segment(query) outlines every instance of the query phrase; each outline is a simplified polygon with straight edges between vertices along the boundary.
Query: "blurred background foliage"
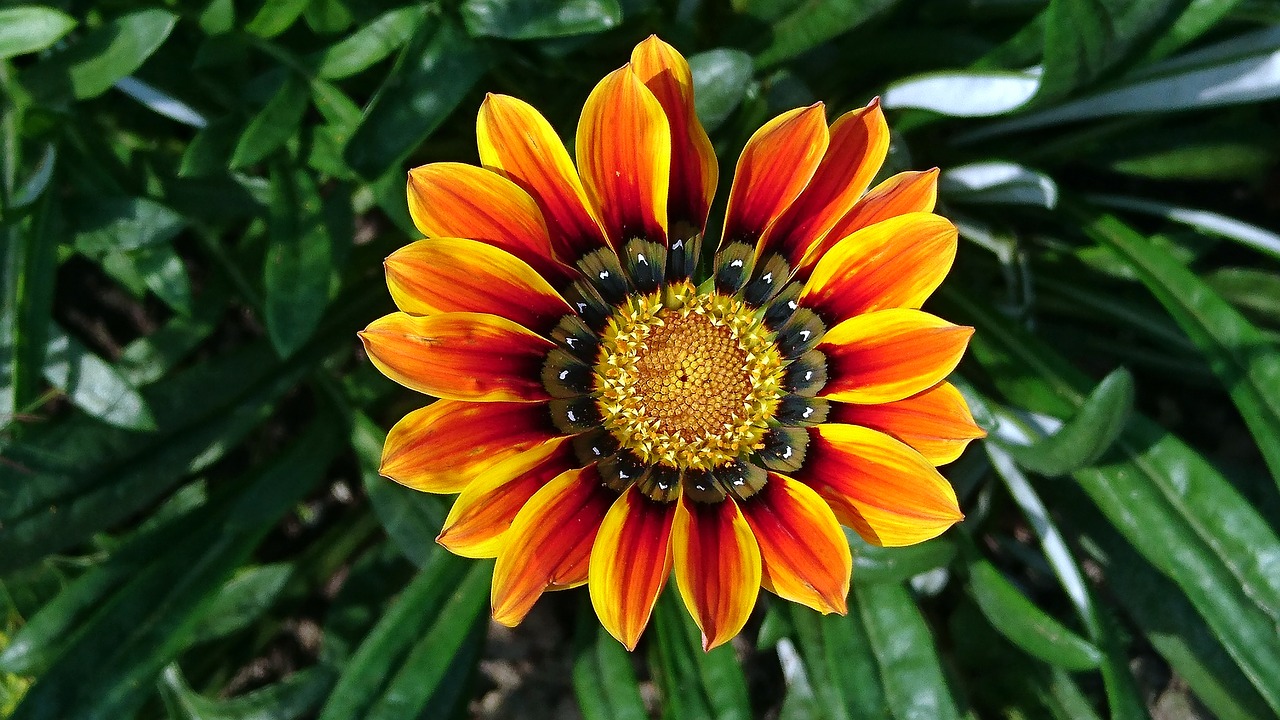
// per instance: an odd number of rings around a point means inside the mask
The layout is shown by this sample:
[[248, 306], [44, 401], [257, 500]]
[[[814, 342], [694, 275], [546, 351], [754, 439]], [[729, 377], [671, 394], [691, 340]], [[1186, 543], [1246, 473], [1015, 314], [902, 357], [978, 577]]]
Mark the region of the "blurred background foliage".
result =
[[[1261, 0], [461, 0], [413, 5], [394, 0], [35, 1], [0, 5], [0, 270], [0, 452], [0, 714], [22, 719], [479, 718], [1269, 718], [1280, 713], [1280, 204], [1280, 1]], [[630, 655], [600, 630], [582, 591], [553, 594], [514, 632], [488, 624], [488, 564], [451, 557], [433, 544], [449, 500], [417, 494], [376, 476], [383, 428], [422, 400], [379, 377], [359, 354], [354, 331], [390, 308], [379, 261], [417, 235], [405, 214], [405, 170], [432, 160], [475, 161], [474, 114], [486, 90], [517, 95], [537, 105], [569, 140], [584, 96], [640, 39], [655, 31], [691, 57], [700, 113], [721, 155], [722, 201], [737, 153], [755, 127], [782, 110], [824, 99], [832, 115], [881, 95], [895, 133], [888, 171], [943, 167], [940, 207], [968, 241], [934, 309], [978, 329], [959, 381], [991, 437], [946, 469], [969, 519], [941, 538], [909, 549], [880, 550], [859, 543], [848, 617], [824, 616], [765, 597], [736, 643], [704, 655], [677, 599], [665, 596], [638, 653]]]

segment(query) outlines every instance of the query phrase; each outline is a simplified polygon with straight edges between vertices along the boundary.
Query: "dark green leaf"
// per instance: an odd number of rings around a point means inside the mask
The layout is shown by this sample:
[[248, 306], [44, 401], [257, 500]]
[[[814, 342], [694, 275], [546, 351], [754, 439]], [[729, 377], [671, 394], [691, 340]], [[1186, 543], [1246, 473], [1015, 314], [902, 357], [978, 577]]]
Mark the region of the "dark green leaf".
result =
[[325, 668], [308, 668], [278, 682], [229, 699], [214, 700], [200, 695], [190, 688], [176, 664], [170, 664], [163, 672], [159, 686], [172, 720], [294, 720], [305, 715], [319, 705], [332, 685], [333, 676]]
[[1098, 649], [1039, 608], [1028, 599], [989, 562], [981, 560], [970, 565], [969, 588], [978, 606], [991, 624], [1017, 646], [1046, 662], [1073, 671], [1082, 671], [1097, 668], [1102, 658]]
[[232, 169], [243, 168], [261, 161], [283, 145], [296, 132], [308, 105], [310, 90], [307, 80], [296, 74], [289, 74], [283, 85], [257, 115], [252, 119], [239, 139], [232, 153], [229, 165]]
[[160, 9], [147, 9], [124, 15], [108, 22], [27, 70], [22, 79], [25, 86], [42, 102], [51, 103], [70, 98], [82, 100], [98, 96], [110, 89], [116, 82], [137, 70], [166, 40], [177, 19], [174, 14]]
[[282, 33], [292, 25], [307, 7], [311, 0], [265, 0], [254, 16], [245, 26], [245, 30], [255, 35], [266, 38], [274, 37]]
[[751, 56], [741, 51], [728, 48], [718, 48], [693, 55], [688, 60], [693, 78], [695, 90], [695, 104], [698, 117], [709, 132], [716, 130], [740, 104], [752, 80], [754, 70]]
[[186, 222], [183, 217], [166, 206], [147, 198], [101, 197], [86, 199], [78, 203], [77, 226], [74, 242], [77, 250], [92, 258], [98, 258], [108, 253], [134, 250], [170, 242], [184, 227]]
[[156, 423], [145, 399], [113, 366], [93, 353], [81, 343], [55, 325], [50, 328], [43, 373], [50, 384], [64, 392], [75, 405], [90, 415], [110, 425], [133, 430], [154, 430]]
[[1170, 11], [1179, 3], [1175, 0], [1149, 0], [1138, 4], [1124, 0], [1050, 0], [1045, 23], [1044, 68], [1037, 102], [1056, 100], [1096, 80], [1130, 54], [1162, 24], [1168, 22]]
[[246, 627], [264, 613], [281, 593], [293, 572], [293, 566], [287, 562], [243, 568], [216, 593], [198, 616], [189, 634], [188, 643], [192, 645], [223, 637]]
[[572, 676], [574, 691], [585, 720], [646, 720], [648, 716], [643, 703], [630, 655], [621, 644], [604, 630], [587, 604], [583, 603], [578, 617]]
[[1039, 440], [1028, 446], [1008, 445], [1007, 449], [1021, 465], [1039, 474], [1050, 476], [1063, 476], [1093, 464], [1108, 450], [1123, 431], [1132, 410], [1134, 395], [1132, 376], [1126, 369], [1120, 368], [1107, 375], [1090, 394], [1077, 413], [1050, 436]]
[[77, 24], [75, 19], [55, 9], [41, 6], [20, 6], [0, 9], [0, 61], [19, 55], [40, 51], [52, 45], [73, 29]]
[[265, 316], [269, 338], [280, 355], [286, 357], [298, 350], [312, 335], [327, 307], [333, 262], [333, 242], [323, 214], [322, 202], [315, 184], [307, 173], [278, 168], [273, 171], [269, 245], [264, 265]]
[[1101, 217], [1085, 229], [1092, 237], [1123, 256], [1134, 268], [1141, 279], [1207, 358], [1216, 375], [1226, 387], [1249, 428], [1276, 481], [1280, 484], [1280, 354], [1252, 324], [1182, 265], [1172, 262], [1143, 237], [1115, 218]]
[[401, 53], [396, 64], [375, 95], [345, 151], [346, 162], [365, 178], [378, 178], [398, 164], [438, 127], [453, 111], [487, 69], [490, 57], [481, 45], [471, 40], [452, 22], [433, 15], [417, 31]]
[[851, 598], [850, 614], [858, 613], [866, 631], [866, 638], [878, 665], [886, 704], [895, 718], [927, 717], [938, 720], [959, 719], [959, 714], [944, 677], [931, 632], [910, 594], [901, 585], [893, 584], [855, 585]]
[[57, 256], [62, 226], [55, 193], [46, 193], [39, 202], [36, 213], [19, 226], [0, 226], [0, 238], [4, 246], [0, 251], [0, 280], [0, 378], [0, 428], [6, 427], [21, 417], [40, 392], [53, 303]]
[[[756, 55], [756, 67], [771, 67], [791, 59], [865, 22], [878, 14], [886, 12], [896, 4], [899, 0], [819, 0], [815, 2], [798, 3], [782, 17], [773, 22], [768, 45]], [[764, 7], [775, 7], [768, 3]]]
[[107, 720], [128, 716], [140, 707], [161, 669], [178, 653], [195, 618], [213, 599], [212, 593], [249, 554], [283, 513], [316, 485], [337, 447], [332, 417], [322, 416], [285, 452], [236, 491], [201, 510], [182, 538], [158, 550], [150, 565], [138, 573], [88, 620], [82, 631], [26, 695], [13, 717], [17, 720], [60, 719], [70, 717]]
[[560, 37], [601, 32], [617, 26], [622, 21], [622, 9], [616, 0], [568, 0], [558, 2], [554, 0], [464, 0], [461, 10], [466, 31], [475, 37], [486, 36], [522, 40]]
[[948, 565], [957, 553], [955, 544], [947, 538], [938, 538], [914, 545], [898, 548], [887, 548], [871, 545], [851, 530], [845, 532], [853, 553], [854, 565], [852, 578], [855, 583], [900, 583], [919, 574]]
[[385, 58], [404, 44], [422, 24], [426, 13], [423, 6], [408, 6], [387, 11], [349, 36], [318, 54], [316, 58], [316, 72], [319, 77], [332, 80], [347, 77], [360, 72]]
[[403, 486], [379, 475], [378, 470], [386, 434], [362, 413], [353, 419], [351, 443], [359, 463], [365, 489], [375, 513], [388, 535], [401, 552], [417, 566], [424, 567], [439, 550], [435, 540], [439, 534], [446, 516], [444, 505], [438, 497]]
[[746, 720], [752, 716], [747, 694], [746, 680], [730, 646], [723, 645], [708, 652], [703, 652], [699, 631], [688, 614], [675, 588], [670, 587], [660, 597], [654, 610], [649, 632], [650, 640], [649, 661], [653, 676], [663, 699], [663, 717], [684, 720]]
[[1203, 279], [1214, 291], [1233, 304], [1247, 311], [1252, 311], [1262, 318], [1267, 318], [1273, 321], [1280, 317], [1280, 274], [1249, 268], [1220, 268]]

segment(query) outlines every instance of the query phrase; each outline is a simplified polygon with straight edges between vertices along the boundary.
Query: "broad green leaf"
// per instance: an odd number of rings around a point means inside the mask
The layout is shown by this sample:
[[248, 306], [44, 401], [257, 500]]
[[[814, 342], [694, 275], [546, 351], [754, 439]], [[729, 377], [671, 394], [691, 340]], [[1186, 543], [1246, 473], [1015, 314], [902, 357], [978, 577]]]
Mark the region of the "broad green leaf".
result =
[[993, 627], [1021, 649], [1046, 662], [1073, 671], [1082, 671], [1097, 668], [1103, 658], [1098, 649], [1035, 605], [991, 564], [983, 559], [970, 564], [969, 589], [976, 603]]
[[193, 307], [191, 284], [185, 263], [171, 245], [158, 245], [140, 249], [128, 254], [147, 288], [176, 312], [182, 314], [191, 314]]
[[[1265, 638], [1274, 638], [1280, 604], [1280, 573], [1274, 572], [1280, 546], [1274, 532], [1215, 467], [1157, 424], [1134, 414], [1116, 445], [1119, 454], [1106, 464], [1077, 471], [1073, 478], [1115, 527], [1153, 565], [1177, 584], [1250, 679], [1280, 677], [1280, 648]], [[995, 370], [992, 376], [1004, 394], [1023, 408], [1057, 417], [1069, 416], [1082, 404], [1088, 381], [1039, 340], [1016, 329], [989, 310], [946, 289], [942, 297], [960, 312], [950, 315], [977, 326], [972, 349], [976, 361]], [[1280, 692], [1259, 680], [1254, 687], [1280, 712]]]
[[487, 69], [491, 57], [482, 46], [468, 38], [462, 30], [448, 20], [432, 15], [416, 32], [401, 52], [399, 58], [370, 103], [345, 152], [347, 163], [365, 178], [378, 178], [397, 165], [444, 122]]
[[44, 375], [50, 384], [62, 391], [72, 403], [90, 415], [110, 425], [131, 430], [156, 430], [156, 421], [143, 396], [112, 365], [95, 354], [55, 324], [49, 328], [49, 341], [45, 354]]
[[1024, 106], [1035, 96], [1041, 84], [1037, 72], [984, 71], [942, 72], [915, 76], [890, 84], [881, 97], [885, 109], [902, 109], [911, 108], [929, 110], [953, 117], [984, 117], [1008, 113]]
[[199, 131], [187, 145], [182, 157], [178, 172], [179, 177], [192, 178], [226, 173], [229, 158], [235, 149], [242, 135], [243, 127], [238, 121], [232, 118], [223, 118], [213, 121]]
[[1038, 103], [1055, 100], [1100, 78], [1138, 48], [1152, 33], [1168, 22], [1168, 13], [1179, 4], [1177, 0], [1147, 0], [1138, 4], [1122, 0], [1050, 0], [1045, 22], [1044, 58], [1041, 85], [1036, 99]]
[[649, 645], [648, 659], [652, 674], [662, 699], [663, 717], [684, 720], [746, 720], [752, 716], [747, 694], [746, 680], [730, 646], [723, 645], [708, 652], [703, 652], [699, 633], [674, 587], [668, 587], [659, 598], [647, 634]]
[[325, 668], [307, 668], [280, 681], [233, 698], [215, 700], [200, 695], [189, 687], [177, 664], [169, 664], [162, 673], [159, 688], [172, 720], [295, 720], [314, 710], [324, 698], [333, 683], [332, 674]]
[[477, 37], [484, 36], [518, 40], [551, 38], [602, 32], [616, 27], [622, 21], [622, 10], [617, 0], [463, 0], [461, 11], [464, 25], [468, 33]]
[[23, 566], [48, 554], [71, 547], [149, 505], [186, 476], [209, 466], [232, 448], [270, 414], [274, 402], [310, 372], [320, 360], [335, 348], [347, 346], [358, 320], [376, 313], [370, 294], [362, 293], [349, 297], [329, 319], [331, 330], [288, 363], [281, 364], [265, 342], [254, 343], [174, 375], [142, 390], [160, 432], [147, 435], [108, 426], [82, 415], [43, 427], [28, 440], [5, 447], [6, 463], [0, 464], [0, 519], [6, 531], [0, 535], [0, 573]]
[[53, 103], [68, 99], [84, 100], [103, 94], [118, 81], [136, 71], [166, 40], [177, 19], [173, 13], [159, 9], [146, 9], [120, 16], [89, 32], [75, 42], [44, 59], [24, 72], [22, 82], [43, 103]]
[[[432, 559], [403, 591], [393, 605], [383, 615], [347, 663], [320, 715], [320, 720], [334, 720], [358, 717], [372, 717], [376, 707], [394, 687], [402, 686], [410, 666], [420, 665], [419, 683], [414, 695], [429, 697], [443, 676], [453, 653], [466, 638], [488, 599], [488, 579], [492, 564], [459, 558], [438, 549]], [[416, 717], [420, 708], [413, 712], [407, 712], [399, 717]]]
[[296, 132], [307, 108], [311, 89], [306, 80], [295, 73], [290, 73], [279, 90], [250, 122], [237, 142], [230, 158], [229, 168], [239, 169], [262, 161], [279, 148]]
[[310, 338], [324, 315], [329, 299], [330, 277], [334, 267], [333, 242], [325, 218], [318, 190], [308, 173], [277, 167], [272, 174], [272, 203], [270, 211], [269, 245], [264, 263], [265, 317], [268, 333], [273, 345], [282, 357], [290, 356]]
[[[889, 11], [900, 0], [819, 0], [811, 2], [794, 3], [785, 15], [772, 20], [770, 32], [766, 35], [769, 44], [756, 54], [756, 66], [760, 68], [772, 67], [798, 56], [856, 27], [878, 15]], [[777, 8], [777, 3], [764, 5]]]
[[754, 72], [751, 56], [741, 51], [729, 48], [717, 48], [693, 55], [688, 59], [694, 83], [696, 113], [706, 129], [711, 132], [718, 128], [739, 105], [749, 86]]
[[202, 31], [208, 35], [213, 36], [227, 33], [234, 29], [236, 13], [234, 0], [210, 0], [198, 17], [199, 25]]
[[192, 645], [224, 637], [246, 627], [267, 611], [284, 589], [294, 570], [291, 563], [275, 563], [242, 569], [212, 595], [212, 599], [199, 615], [190, 630], [187, 644]]
[[403, 486], [380, 475], [378, 470], [386, 434], [365, 415], [357, 413], [352, 423], [351, 445], [355, 451], [366, 493], [382, 527], [401, 552], [418, 567], [425, 567], [439, 550], [435, 540], [439, 534], [447, 513], [443, 503], [439, 497]]
[[19, 55], [41, 51], [51, 46], [74, 28], [77, 23], [75, 19], [53, 8], [34, 6], [18, 6], [0, 9], [0, 61]]
[[1090, 394], [1077, 413], [1050, 436], [1039, 440], [1028, 446], [1010, 445], [1006, 448], [1023, 467], [1045, 476], [1063, 476], [1093, 464], [1108, 450], [1123, 431], [1132, 410], [1134, 399], [1133, 378], [1127, 370], [1120, 368], [1109, 374]]
[[1090, 195], [1086, 198], [1093, 204], [1105, 207], [1127, 210], [1160, 217], [1195, 229], [1212, 236], [1229, 239], [1280, 261], [1280, 234], [1233, 218], [1209, 211], [1189, 208], [1147, 199], [1110, 195]]
[[1159, 59], [1174, 52], [1215, 27], [1234, 10], [1242, 4], [1242, 0], [1191, 0], [1184, 5], [1181, 13], [1173, 23], [1157, 37], [1145, 54], [1144, 59]]
[[332, 80], [344, 78], [358, 73], [380, 61], [402, 46], [422, 24], [426, 15], [425, 7], [420, 6], [408, 6], [387, 11], [342, 40], [317, 54], [315, 59], [317, 76]]
[[304, 18], [310, 28], [319, 34], [332, 34], [341, 32], [350, 26], [354, 21], [352, 11], [343, 0], [310, 0], [304, 12]]
[[179, 214], [164, 205], [148, 198], [108, 197], [85, 198], [77, 203], [76, 230], [74, 240], [76, 250], [92, 258], [97, 258], [109, 253], [135, 250], [169, 242], [183, 230], [187, 221]]
[[572, 678], [573, 686], [579, 707], [585, 720], [645, 720], [649, 717], [644, 705], [630, 655], [621, 644], [604, 630], [586, 602], [581, 605], [577, 623]]
[[310, 3], [312, 0], [265, 0], [254, 15], [245, 26], [245, 31], [264, 38], [272, 38], [289, 29]]
[[879, 669], [885, 704], [894, 718], [903, 719], [922, 717], [944, 720], [960, 717], [942, 670], [931, 631], [907, 590], [898, 584], [855, 585], [851, 598], [850, 614], [857, 613], [865, 629], [867, 641]]
[[1117, 172], [1154, 179], [1226, 181], [1260, 179], [1275, 161], [1276, 153], [1268, 151], [1266, 146], [1247, 139], [1214, 141], [1181, 140], [1178, 144], [1169, 148], [1135, 152], [1109, 160], [1109, 167]]
[[1094, 239], [1122, 255], [1134, 268], [1141, 279], [1206, 357], [1215, 373], [1226, 387], [1249, 428], [1276, 481], [1280, 484], [1280, 351], [1271, 346], [1257, 329], [1183, 265], [1172, 262], [1145, 238], [1115, 218], [1105, 215], [1084, 228]]
[[70, 717], [106, 720], [129, 716], [144, 703], [159, 672], [178, 653], [196, 617], [212, 602], [214, 590], [246, 559], [268, 531], [291, 506], [314, 488], [337, 448], [332, 416], [323, 413], [298, 439], [265, 468], [198, 511], [186, 534], [166, 547], [159, 548], [150, 565], [134, 576], [84, 624], [83, 630], [31, 688], [12, 717], [16, 720], [60, 719]]
[[1056, 183], [1048, 176], [1017, 164], [999, 161], [985, 161], [951, 168], [941, 174], [938, 191], [950, 201], [962, 203], [1033, 205], [1051, 210], [1056, 206], [1058, 195]]
[[900, 548], [885, 548], [869, 544], [854, 532], [847, 529], [845, 533], [852, 551], [854, 562], [852, 580], [856, 583], [900, 583], [922, 573], [948, 565], [957, 553], [955, 543], [944, 537]]
[[[793, 718], [822, 717], [831, 720], [860, 720], [864, 718], [889, 718], [880, 674], [865, 628], [857, 614], [842, 616], [834, 614], [823, 615], [793, 603], [783, 603], [783, 608], [794, 630], [795, 648], [779, 644], [779, 657], [788, 661], [784, 668], [788, 687], [786, 708], [801, 703], [805, 713], [795, 708]], [[794, 668], [792, 656], [798, 650], [802, 668]]]

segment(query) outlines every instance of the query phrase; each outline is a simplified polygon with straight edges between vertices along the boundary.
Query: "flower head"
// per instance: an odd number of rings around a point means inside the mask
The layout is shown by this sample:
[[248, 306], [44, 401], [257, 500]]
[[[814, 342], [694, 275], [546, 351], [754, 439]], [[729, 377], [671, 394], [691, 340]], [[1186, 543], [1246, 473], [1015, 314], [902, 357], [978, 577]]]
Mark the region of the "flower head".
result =
[[576, 136], [577, 167], [544, 117], [519, 99], [491, 94], [479, 109], [478, 136], [482, 167], [440, 162], [411, 170], [408, 191], [412, 218], [425, 237], [386, 259], [387, 283], [400, 311], [374, 321], [361, 335], [371, 361], [393, 381], [441, 399], [401, 419], [388, 435], [380, 471], [397, 482], [431, 493], [459, 493], [438, 542], [461, 556], [497, 558], [492, 594], [494, 618], [517, 624], [544, 591], [587, 584], [600, 621], [628, 648], [634, 647], [671, 572], [708, 648], [727, 642], [745, 625], [760, 587], [823, 612], [844, 612], [852, 561], [841, 523], [878, 545], [906, 545], [934, 537], [962, 518], [954, 491], [936, 470], [981, 434], [956, 388], [946, 383], [972, 332], [917, 309], [947, 274], [956, 251], [955, 227], [933, 213], [937, 171], [901, 173], [866, 191], [887, 153], [888, 132], [877, 101], [827, 123], [822, 104], [785, 112], [754, 133], [738, 161], [719, 244], [703, 242], [717, 177], [716, 157], [694, 110], [690, 67], [674, 49], [653, 36], [636, 47], [629, 64], [605, 77], [587, 99]]

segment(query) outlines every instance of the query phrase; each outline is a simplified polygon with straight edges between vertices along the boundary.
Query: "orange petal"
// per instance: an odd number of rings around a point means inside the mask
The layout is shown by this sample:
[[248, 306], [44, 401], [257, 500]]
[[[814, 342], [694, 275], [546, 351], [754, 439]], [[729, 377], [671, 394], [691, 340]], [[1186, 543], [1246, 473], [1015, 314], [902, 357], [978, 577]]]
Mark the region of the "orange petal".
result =
[[865, 190], [883, 162], [889, 148], [889, 132], [877, 97], [866, 107], [842, 115], [830, 128], [830, 142], [813, 177], [800, 195], [768, 230], [758, 245], [757, 257], [774, 252], [781, 253], [794, 268], [812, 245], [820, 240], [854, 205]]
[[860, 229], [899, 215], [917, 212], [932, 212], [936, 201], [938, 168], [925, 171], [910, 171], [897, 174], [883, 181], [869, 192], [818, 242], [812, 246], [800, 264], [800, 270], [807, 270], [813, 267], [830, 248], [844, 238]]
[[965, 400], [954, 386], [945, 382], [925, 391], [899, 401], [882, 404], [860, 405], [841, 403], [832, 403], [828, 422], [859, 425], [883, 432], [909, 445], [920, 453], [935, 466], [945, 464], [957, 459], [971, 440], [985, 437], [986, 433], [975, 423]]
[[671, 167], [668, 197], [668, 219], [674, 234], [679, 223], [688, 224], [690, 233], [701, 233], [704, 229], [718, 179], [718, 165], [712, 144], [695, 111], [692, 75], [687, 60], [673, 47], [652, 35], [634, 48], [631, 57], [631, 65], [634, 72], [659, 101], [671, 127]]
[[529, 450], [558, 435], [551, 423], [546, 405], [529, 403], [477, 403], [452, 400], [439, 400], [407, 415], [394, 425], [389, 433], [382, 453], [380, 473], [397, 482], [422, 491], [436, 493], [453, 493], [461, 490], [482, 473], [501, 461]]
[[957, 230], [948, 220], [929, 213], [911, 213], [892, 218], [855, 232], [837, 244], [817, 263], [800, 296], [799, 303], [814, 310], [830, 321], [837, 322], [862, 313], [891, 308], [919, 308], [949, 272], [957, 250]]
[[591, 600], [602, 625], [629, 650], [633, 650], [646, 626], [657, 598], [671, 571], [670, 535], [676, 504], [671, 502], [663, 503], [650, 500], [633, 485], [613, 503], [603, 522], [591, 553], [589, 588]]
[[704, 650], [709, 650], [726, 642], [736, 635], [745, 624], [755, 604], [762, 577], [762, 564], [759, 547], [737, 504], [731, 499], [709, 504], [696, 503], [683, 496], [675, 514], [672, 537], [673, 556], [677, 585], [684, 602], [701, 631]]
[[554, 259], [547, 229], [537, 205], [525, 191], [502, 176], [481, 168], [460, 163], [443, 162], [421, 166], [410, 171], [408, 183], [409, 209], [415, 225], [427, 238], [446, 237], [471, 239], [506, 250], [548, 277], [563, 277], [564, 271]]
[[492, 314], [507, 318], [537, 332], [548, 332], [563, 315], [574, 311], [546, 280], [523, 261], [502, 249], [472, 240], [449, 238], [437, 238], [412, 243], [393, 253], [384, 263], [388, 286], [397, 306], [404, 312], [424, 315], [463, 311]]
[[801, 479], [826, 500], [841, 523], [852, 528], [871, 544], [889, 547], [910, 545], [935, 537], [963, 518], [953, 489], [926, 459], [906, 445], [874, 430], [853, 425], [823, 424], [809, 429], [810, 439]]
[[762, 585], [781, 597], [806, 605], [822, 613], [846, 613], [852, 561], [849, 545], [833, 511], [815, 491], [802, 483], [771, 472], [768, 482], [760, 492], [741, 503], [741, 509], [760, 548], [763, 564]]
[[628, 65], [607, 75], [595, 88], [586, 100], [577, 132], [576, 151], [582, 181], [615, 247], [621, 247], [627, 240], [637, 237], [665, 244], [667, 223], [667, 187], [670, 178], [671, 156], [671, 133], [661, 105]]
[[546, 119], [532, 106], [511, 96], [488, 94], [480, 109], [477, 124], [477, 135], [480, 158], [484, 166], [502, 174], [527, 191], [540, 209], [550, 231], [551, 241], [558, 256], [567, 262], [574, 262], [584, 254], [606, 244], [603, 232], [590, 207], [578, 174], [562, 142]]
[[491, 593], [494, 621], [513, 627], [522, 620], [542, 593], [549, 589], [580, 584], [587, 578], [590, 553], [600, 525], [617, 494], [603, 486], [594, 465], [585, 468], [567, 471], [554, 478], [533, 495], [517, 515], [508, 532], [504, 546], [497, 557]]
[[455, 554], [473, 558], [496, 557], [504, 545], [506, 533], [520, 510], [533, 495], [555, 477], [579, 464], [568, 438], [555, 438], [492, 465], [464, 488], [453, 504], [437, 541]]
[[856, 403], [882, 403], [901, 400], [931, 387], [944, 379], [957, 365], [973, 332], [973, 328], [954, 325], [927, 313], [912, 309], [888, 309], [856, 316], [840, 323], [827, 332], [819, 347], [827, 356], [828, 381], [819, 395], [835, 400]]
[[553, 343], [509, 320], [493, 315], [460, 312], [420, 317], [397, 312], [373, 321], [360, 335], [369, 358], [384, 375], [405, 387], [441, 398], [482, 402], [547, 400], [551, 399], [540, 379], [541, 366]]
[[822, 103], [817, 103], [811, 106], [788, 111], [769, 121], [751, 137], [738, 160], [727, 209], [722, 245], [739, 241], [754, 245], [767, 229], [801, 193], [816, 171], [828, 146], [829, 136]]

